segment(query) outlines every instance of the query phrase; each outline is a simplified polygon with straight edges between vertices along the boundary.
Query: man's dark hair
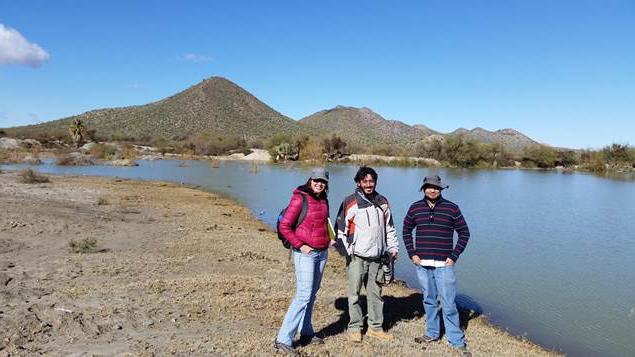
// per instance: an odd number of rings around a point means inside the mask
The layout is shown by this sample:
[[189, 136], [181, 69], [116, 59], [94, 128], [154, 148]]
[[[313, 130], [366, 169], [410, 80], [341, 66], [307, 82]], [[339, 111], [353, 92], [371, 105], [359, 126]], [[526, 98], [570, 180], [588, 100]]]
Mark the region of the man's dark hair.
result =
[[365, 166], [361, 166], [357, 172], [354, 178], [354, 182], [358, 183], [363, 180], [366, 176], [370, 174], [374, 181], [377, 181], [377, 176], [378, 176], [376, 172], [373, 168]]

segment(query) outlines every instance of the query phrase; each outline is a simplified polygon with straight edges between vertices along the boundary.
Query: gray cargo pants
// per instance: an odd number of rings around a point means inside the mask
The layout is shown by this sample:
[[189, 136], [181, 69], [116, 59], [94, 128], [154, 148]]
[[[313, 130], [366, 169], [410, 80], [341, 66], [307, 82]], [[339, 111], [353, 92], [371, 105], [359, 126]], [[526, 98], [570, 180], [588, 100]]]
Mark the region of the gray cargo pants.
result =
[[368, 327], [375, 330], [381, 330], [383, 323], [383, 303], [382, 292], [383, 272], [381, 268], [380, 258], [374, 259], [363, 258], [353, 255], [347, 267], [347, 284], [348, 306], [350, 321], [348, 327], [348, 331], [361, 331], [363, 327], [363, 315], [359, 297], [362, 286], [365, 285], [367, 298], [368, 312]]

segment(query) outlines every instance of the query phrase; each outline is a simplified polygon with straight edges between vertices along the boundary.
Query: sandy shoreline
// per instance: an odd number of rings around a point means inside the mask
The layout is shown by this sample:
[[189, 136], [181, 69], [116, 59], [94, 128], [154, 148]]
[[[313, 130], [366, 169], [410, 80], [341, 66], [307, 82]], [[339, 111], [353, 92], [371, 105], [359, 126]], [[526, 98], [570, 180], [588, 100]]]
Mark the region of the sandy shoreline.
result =
[[[271, 345], [294, 291], [294, 272], [286, 253], [269, 227], [255, 219], [247, 208], [221, 196], [169, 183], [89, 177], [50, 176], [50, 184], [19, 184], [16, 173], [0, 173], [0, 199], [4, 206], [0, 213], [0, 355], [158, 355], [171, 354], [216, 355], [272, 355]], [[314, 314], [314, 328], [326, 337], [326, 345], [301, 347], [301, 353], [308, 356], [347, 355], [453, 355], [444, 342], [431, 345], [424, 351], [412, 338], [423, 333], [423, 319], [419, 293], [396, 284], [384, 290], [387, 326], [397, 339], [390, 343], [366, 339], [360, 346], [347, 343], [345, 332], [347, 322], [344, 261], [332, 251]], [[528, 341], [523, 341], [489, 325], [483, 317], [468, 319], [466, 334], [473, 355], [553, 355]], [[68, 247], [71, 240], [80, 241], [86, 238], [97, 238], [97, 253], [72, 253]]]

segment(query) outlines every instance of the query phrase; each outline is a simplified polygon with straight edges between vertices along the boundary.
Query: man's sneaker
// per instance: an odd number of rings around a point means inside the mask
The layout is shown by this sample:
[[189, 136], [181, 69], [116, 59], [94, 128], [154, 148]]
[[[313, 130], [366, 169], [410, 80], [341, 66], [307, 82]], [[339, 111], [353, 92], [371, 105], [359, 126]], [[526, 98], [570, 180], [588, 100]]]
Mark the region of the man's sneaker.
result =
[[325, 343], [323, 339], [315, 335], [310, 336], [306, 335], [301, 335], [300, 338], [300, 344], [304, 346], [311, 344], [323, 344]]
[[376, 338], [385, 341], [390, 341], [394, 339], [393, 335], [384, 331], [380, 329], [369, 329], [366, 334], [367, 336]]
[[276, 340], [275, 342], [274, 340], [273, 348], [274, 352], [287, 354], [288, 355], [295, 356], [299, 356], [298, 352], [291, 346], [283, 343], [281, 343]]
[[362, 341], [362, 336], [361, 331], [360, 331], [352, 330], [354, 331], [349, 331], [348, 336], [348, 338], [350, 342], [361, 343]]
[[416, 343], [425, 344], [426, 344], [438, 341], [439, 340], [426, 335], [424, 335], [420, 337], [415, 337], [414, 340]]

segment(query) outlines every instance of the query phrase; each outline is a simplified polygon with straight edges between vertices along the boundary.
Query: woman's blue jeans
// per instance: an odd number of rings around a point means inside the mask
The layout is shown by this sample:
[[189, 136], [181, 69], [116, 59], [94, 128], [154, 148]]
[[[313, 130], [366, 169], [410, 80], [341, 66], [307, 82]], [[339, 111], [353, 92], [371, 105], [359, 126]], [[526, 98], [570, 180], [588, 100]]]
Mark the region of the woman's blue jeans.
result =
[[460, 327], [459, 314], [455, 303], [456, 291], [456, 280], [454, 267], [443, 267], [439, 268], [420, 266], [416, 269], [419, 282], [421, 286], [423, 294], [423, 304], [425, 312], [426, 324], [426, 330], [425, 334], [430, 337], [436, 339], [440, 338], [440, 313], [437, 298], [440, 300], [444, 323], [446, 337], [449, 343], [454, 347], [460, 347], [465, 346], [464, 334]]
[[312, 324], [312, 314], [316, 296], [319, 289], [328, 255], [327, 249], [319, 251], [313, 250], [308, 254], [304, 254], [297, 250], [292, 251], [295, 265], [296, 281], [296, 293], [288, 309], [277, 337], [277, 341], [288, 345], [292, 345], [293, 340], [300, 327], [300, 335], [313, 336], [314, 332]]

